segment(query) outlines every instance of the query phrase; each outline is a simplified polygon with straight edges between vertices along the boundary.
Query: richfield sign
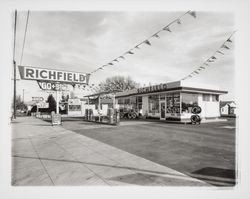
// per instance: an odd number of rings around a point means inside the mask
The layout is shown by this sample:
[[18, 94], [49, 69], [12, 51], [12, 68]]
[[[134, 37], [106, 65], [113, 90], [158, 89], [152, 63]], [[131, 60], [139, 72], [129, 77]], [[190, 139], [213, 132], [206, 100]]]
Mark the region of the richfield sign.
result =
[[89, 78], [89, 74], [86, 74], [77, 72], [73, 72], [58, 70], [48, 69], [42, 68], [38, 68], [26, 66], [19, 66], [18, 65], [21, 78], [21, 79], [30, 80], [42, 80], [47, 81], [60, 82], [72, 84], [88, 84]]

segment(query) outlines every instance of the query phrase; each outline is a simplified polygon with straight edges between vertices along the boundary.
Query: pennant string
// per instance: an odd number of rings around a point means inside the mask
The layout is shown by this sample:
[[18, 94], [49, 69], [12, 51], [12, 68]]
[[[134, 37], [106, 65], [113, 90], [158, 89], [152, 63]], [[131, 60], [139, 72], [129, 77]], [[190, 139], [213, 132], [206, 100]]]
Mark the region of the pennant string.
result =
[[[156, 32], [148, 38], [140, 43], [136, 45], [134, 45], [136, 46], [125, 53], [124, 52], [123, 56], [120, 56], [114, 59], [113, 61], [108, 63], [107, 65], [106, 63], [106, 66], [110, 65], [114, 65], [115, 64], [111, 62], [114, 62], [119, 62], [118, 59], [125, 59], [124, 55], [130, 54], [134, 54], [135, 53], [131, 51], [135, 49], [140, 49], [139, 46], [144, 43], [150, 46], [151, 46], [151, 43], [149, 39], [153, 38], [152, 37], [156, 38], [160, 38], [159, 33], [163, 31], [173, 32], [170, 29], [170, 25], [173, 25], [171, 24], [176, 23], [181, 24], [181, 18], [185, 16], [187, 14], [189, 14], [195, 18], [196, 18], [196, 13], [194, 11], [190, 11], [190, 10], [186, 12], [180, 16], [179, 17], [168, 24], [163, 28]], [[98, 71], [96, 70], [93, 71], [89, 73], [92, 74]]]
[[[222, 53], [221, 50], [222, 49], [230, 49], [226, 44], [227, 42], [232, 43], [233, 41], [232, 42], [231, 38], [236, 31], [234, 31], [230, 36], [230, 37], [226, 39], [220, 47], [220, 48], [215, 51], [212, 56], [209, 57], [199, 68], [195, 70], [191, 73], [180, 80], [185, 80], [189, 78], [193, 77], [194, 74], [198, 74], [200, 73], [196, 71], [198, 70], [201, 71], [198, 69], [203, 68], [201, 69], [205, 69], [207, 68], [205, 67], [210, 65], [207, 63], [211, 63], [215, 62], [216, 59], [217, 61], [217, 57], [215, 57], [215, 54], [218, 53], [224, 55], [223, 51]], [[189, 14], [191, 14], [190, 12]]]

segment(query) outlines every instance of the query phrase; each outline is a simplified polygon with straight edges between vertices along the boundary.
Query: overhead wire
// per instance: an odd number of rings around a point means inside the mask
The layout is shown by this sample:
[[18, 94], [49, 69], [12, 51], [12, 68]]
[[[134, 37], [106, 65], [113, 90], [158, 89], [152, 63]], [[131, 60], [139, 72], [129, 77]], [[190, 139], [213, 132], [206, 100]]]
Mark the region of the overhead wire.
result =
[[28, 25], [29, 19], [29, 9], [28, 11], [26, 21], [25, 29], [23, 43], [22, 48], [20, 62], [20, 66], [22, 63], [23, 57], [25, 45], [27, 32]]

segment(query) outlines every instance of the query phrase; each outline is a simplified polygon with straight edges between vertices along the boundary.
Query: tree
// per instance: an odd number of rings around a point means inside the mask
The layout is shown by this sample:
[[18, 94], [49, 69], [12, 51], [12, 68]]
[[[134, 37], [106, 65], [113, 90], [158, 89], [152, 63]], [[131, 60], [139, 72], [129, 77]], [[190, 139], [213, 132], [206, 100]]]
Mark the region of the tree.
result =
[[56, 102], [52, 94], [50, 94], [47, 99], [47, 103], [49, 103], [49, 109], [48, 107], [49, 112], [56, 111]]
[[110, 91], [108, 92], [117, 91], [122, 91], [129, 90], [134, 88], [138, 88], [139, 87], [139, 83], [135, 82], [131, 77], [127, 76], [128, 77], [120, 76], [113, 76], [108, 78], [104, 81], [100, 83], [99, 87], [99, 91], [101, 92]]
[[[19, 94], [16, 98], [15, 105], [16, 103], [16, 109], [18, 110], [22, 110], [27, 109], [27, 105], [21, 100], [21, 96]], [[14, 108], [14, 104], [12, 102], [12, 108]]]

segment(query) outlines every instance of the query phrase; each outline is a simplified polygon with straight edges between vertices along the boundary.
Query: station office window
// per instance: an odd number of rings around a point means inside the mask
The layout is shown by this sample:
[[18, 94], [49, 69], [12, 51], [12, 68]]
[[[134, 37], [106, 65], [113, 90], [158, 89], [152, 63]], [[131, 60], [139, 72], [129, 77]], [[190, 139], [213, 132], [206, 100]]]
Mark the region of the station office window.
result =
[[137, 102], [137, 107], [140, 111], [142, 108], [142, 96], [139, 96], [136, 98]]
[[181, 94], [182, 96], [182, 113], [191, 113], [192, 106], [193, 107], [198, 105], [198, 94], [187, 93], [183, 93]]
[[212, 101], [214, 102], [218, 102], [219, 100], [219, 95], [212, 95]]
[[130, 101], [131, 109], [135, 110], [137, 107], [136, 97], [132, 96], [134, 97], [130, 97]]
[[202, 95], [203, 101], [210, 101], [210, 95], [208, 94], [204, 94]]
[[124, 103], [124, 99], [118, 99], [118, 103], [119, 105], [123, 105]]
[[81, 105], [69, 105], [69, 111], [81, 111]]
[[156, 113], [159, 113], [159, 95], [151, 95], [148, 97], [149, 113], [154, 113], [152, 114]]
[[180, 113], [180, 93], [168, 93], [166, 96], [166, 113]]

